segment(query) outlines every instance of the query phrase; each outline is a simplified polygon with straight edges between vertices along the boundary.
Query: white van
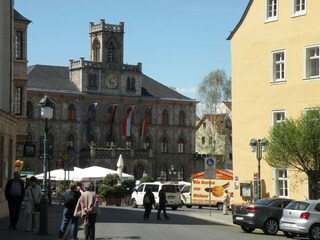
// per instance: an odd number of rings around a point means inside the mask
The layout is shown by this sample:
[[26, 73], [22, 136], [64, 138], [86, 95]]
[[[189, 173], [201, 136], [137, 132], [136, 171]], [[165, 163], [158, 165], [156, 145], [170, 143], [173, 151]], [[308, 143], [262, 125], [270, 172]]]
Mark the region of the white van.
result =
[[132, 192], [131, 199], [131, 205], [133, 208], [137, 208], [139, 206], [143, 206], [143, 198], [145, 193], [147, 189], [151, 189], [155, 197], [156, 207], [156, 209], [159, 205], [159, 199], [158, 194], [161, 188], [164, 188], [166, 195], [167, 201], [166, 206], [172, 208], [172, 210], [177, 210], [177, 208], [181, 206], [181, 199], [180, 195], [179, 186], [178, 185], [166, 182], [147, 182], [145, 183], [141, 183], [133, 193]]

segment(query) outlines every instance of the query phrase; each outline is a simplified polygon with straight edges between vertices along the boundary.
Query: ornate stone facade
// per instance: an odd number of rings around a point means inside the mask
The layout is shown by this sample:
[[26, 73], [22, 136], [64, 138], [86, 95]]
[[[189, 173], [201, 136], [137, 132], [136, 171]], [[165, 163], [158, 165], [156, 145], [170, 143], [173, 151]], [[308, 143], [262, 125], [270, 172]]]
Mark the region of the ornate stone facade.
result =
[[[124, 156], [125, 172], [132, 174], [138, 179], [145, 173], [157, 179], [161, 178], [167, 180], [188, 180], [191, 176], [195, 146], [196, 101], [184, 96], [143, 74], [141, 62], [135, 65], [123, 64], [123, 47], [124, 25], [121, 21], [119, 25], [107, 24], [102, 19], [99, 24], [90, 23], [90, 59], [69, 60], [69, 67], [64, 67], [37, 65], [28, 67], [27, 106], [27, 117], [26, 130], [29, 137], [29, 142], [36, 145], [35, 156], [24, 157], [27, 167], [36, 172], [40, 172], [42, 168], [40, 159], [43, 147], [44, 122], [40, 117], [40, 110], [37, 104], [46, 93], [55, 104], [54, 118], [49, 121], [49, 144], [51, 148], [51, 167], [55, 169], [55, 164], [58, 160], [67, 155], [69, 159], [65, 163], [75, 162], [76, 166], [85, 167], [95, 165], [116, 169], [116, 164], [120, 153]], [[123, 136], [125, 125], [131, 129]], [[142, 127], [145, 131], [141, 135]]]

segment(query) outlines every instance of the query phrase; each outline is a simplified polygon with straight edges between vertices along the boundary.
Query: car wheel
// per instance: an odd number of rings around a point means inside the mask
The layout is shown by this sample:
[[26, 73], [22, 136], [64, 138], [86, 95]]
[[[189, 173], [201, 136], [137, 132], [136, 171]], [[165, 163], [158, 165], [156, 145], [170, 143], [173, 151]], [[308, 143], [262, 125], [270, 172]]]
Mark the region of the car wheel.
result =
[[320, 224], [315, 224], [311, 226], [309, 230], [308, 235], [310, 240], [319, 240], [320, 238]]
[[244, 232], [249, 233], [253, 232], [255, 229], [256, 228], [252, 228], [242, 225], [241, 228]]
[[192, 205], [186, 205], [187, 208], [192, 208]]
[[288, 238], [294, 238], [298, 235], [295, 233], [293, 233], [284, 231], [284, 233], [283, 231], [284, 235]]
[[274, 219], [270, 218], [272, 219], [269, 219], [264, 223], [263, 230], [264, 233], [270, 235], [274, 235], [278, 232], [279, 228], [278, 222]]
[[131, 205], [133, 208], [137, 208], [138, 206], [135, 199], [132, 199], [131, 201]]
[[218, 211], [219, 210], [223, 210], [223, 204], [222, 203], [218, 203], [217, 206]]
[[173, 207], [170, 208], [173, 210], [177, 210], [177, 206]]

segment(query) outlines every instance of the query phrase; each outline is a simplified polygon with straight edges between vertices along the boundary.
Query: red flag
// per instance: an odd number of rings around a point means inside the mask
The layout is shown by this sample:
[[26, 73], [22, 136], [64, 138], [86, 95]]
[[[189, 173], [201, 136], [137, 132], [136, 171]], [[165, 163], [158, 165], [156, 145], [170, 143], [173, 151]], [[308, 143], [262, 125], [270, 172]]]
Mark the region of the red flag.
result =
[[140, 134], [143, 137], [145, 137], [147, 132], [147, 124], [149, 123], [151, 110], [152, 110], [152, 107], [148, 107], [150, 108], [148, 109], [142, 122]]

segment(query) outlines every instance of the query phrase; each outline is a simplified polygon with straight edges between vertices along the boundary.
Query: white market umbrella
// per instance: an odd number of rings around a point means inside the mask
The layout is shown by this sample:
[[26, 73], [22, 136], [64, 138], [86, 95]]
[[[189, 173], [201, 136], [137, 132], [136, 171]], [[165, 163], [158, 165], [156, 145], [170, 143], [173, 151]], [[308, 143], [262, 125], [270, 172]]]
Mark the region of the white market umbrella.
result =
[[122, 154], [120, 154], [118, 160], [116, 167], [117, 165], [117, 175], [118, 173], [120, 180], [122, 177], [122, 172], [124, 167], [124, 163], [123, 159]]

